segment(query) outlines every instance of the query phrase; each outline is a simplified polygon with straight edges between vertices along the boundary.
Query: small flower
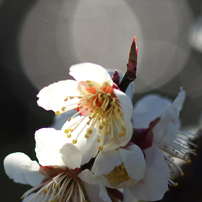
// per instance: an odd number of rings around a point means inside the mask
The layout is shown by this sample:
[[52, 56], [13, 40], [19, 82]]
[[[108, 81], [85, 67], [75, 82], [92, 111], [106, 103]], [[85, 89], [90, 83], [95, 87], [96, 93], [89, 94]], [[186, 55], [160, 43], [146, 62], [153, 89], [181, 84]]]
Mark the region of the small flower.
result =
[[23, 194], [22, 199], [23, 199], [30, 195], [31, 193], [36, 192], [29, 197], [29, 202], [39, 201], [37, 200], [44, 201], [56, 202], [63, 201], [76, 201], [80, 202], [89, 201], [96, 201], [103, 202], [103, 200], [98, 197], [99, 191], [98, 184], [93, 186], [84, 182], [78, 177], [79, 173], [82, 173], [81, 167], [82, 159], [82, 152], [75, 145], [64, 142], [65, 136], [61, 131], [56, 131], [52, 129], [42, 129], [35, 132], [36, 148], [36, 153], [39, 163], [39, 165], [36, 161], [32, 161], [28, 156], [22, 153], [13, 153], [7, 156], [4, 161], [4, 167], [6, 172], [8, 176], [16, 182], [25, 184], [29, 184], [35, 186]]
[[146, 166], [144, 156], [140, 148], [137, 145], [131, 144], [128, 146], [111, 151], [104, 152], [100, 152], [95, 159], [92, 169], [92, 174], [89, 170], [85, 170], [85, 171], [79, 175], [82, 180], [92, 184], [98, 184], [100, 188], [100, 192], [106, 199], [106, 201], [111, 201], [107, 195], [107, 191], [105, 187], [112, 188], [127, 188], [136, 184], [144, 177]]
[[[90, 135], [98, 135], [96, 140], [100, 143], [98, 149], [103, 150], [104, 146], [110, 142], [123, 146], [130, 140], [132, 134], [127, 131], [130, 126], [130, 123], [132, 115], [132, 104], [130, 99], [126, 95], [126, 94], [113, 87], [113, 82], [107, 71], [102, 67], [98, 65], [90, 63], [82, 63], [70, 67], [70, 75], [74, 77], [77, 80], [67, 80], [54, 83], [42, 89], [37, 96], [39, 97], [37, 104], [47, 110], [51, 110], [55, 111], [56, 115], [69, 111], [76, 108], [78, 112], [67, 120], [70, 122], [64, 130], [68, 138], [72, 137], [72, 133], [84, 122], [85, 124], [84, 128], [80, 130], [72, 141], [73, 144], [76, 144], [80, 135], [88, 139]], [[72, 120], [79, 115], [83, 115], [76, 122]]]
[[[179, 130], [179, 111], [181, 110], [185, 97], [185, 93], [182, 87], [180, 92], [172, 104], [169, 104], [169, 101], [166, 99], [153, 96], [148, 96], [143, 98], [144, 102], [144, 108], [140, 100], [134, 109], [133, 118], [133, 126], [137, 128], [137, 123], [144, 125], [144, 123], [138, 121], [139, 117], [142, 121], [144, 116], [147, 124], [148, 122], [147, 114], [151, 117], [156, 118], [154, 121], [150, 120], [151, 123], [147, 129], [135, 129], [136, 133], [132, 139], [133, 142], [138, 144], [137, 141], [140, 141], [140, 134], [144, 134], [141, 136], [143, 145], [141, 146], [148, 148], [152, 145], [155, 145], [162, 150], [165, 160], [169, 167], [170, 171], [170, 175], [169, 184], [172, 185], [176, 185], [178, 184], [173, 182], [173, 175], [176, 170], [180, 171], [181, 175], [183, 175], [183, 172], [179, 166], [174, 162], [174, 158], [178, 158], [183, 160], [186, 162], [190, 162], [189, 154], [195, 154], [195, 150], [191, 149], [189, 145], [196, 146], [190, 140], [189, 142], [189, 137], [193, 135]], [[156, 105], [151, 106], [151, 98]], [[158, 107], [158, 106], [162, 108], [159, 111]], [[164, 111], [161, 106], [165, 107]], [[163, 111], [160, 116], [160, 111]], [[150, 112], [154, 112], [153, 114]]]

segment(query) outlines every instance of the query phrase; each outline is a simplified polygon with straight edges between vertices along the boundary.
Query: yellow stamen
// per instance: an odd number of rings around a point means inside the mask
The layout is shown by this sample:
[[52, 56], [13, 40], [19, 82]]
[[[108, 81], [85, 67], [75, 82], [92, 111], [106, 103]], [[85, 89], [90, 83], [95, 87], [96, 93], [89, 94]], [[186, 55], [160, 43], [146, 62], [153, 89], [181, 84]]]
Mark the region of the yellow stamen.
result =
[[100, 151], [104, 150], [103, 149], [103, 146], [99, 146], [98, 149]]
[[55, 114], [56, 115], [60, 115], [60, 111], [56, 111]]
[[84, 137], [87, 139], [89, 138], [89, 135], [87, 134], [86, 133]]

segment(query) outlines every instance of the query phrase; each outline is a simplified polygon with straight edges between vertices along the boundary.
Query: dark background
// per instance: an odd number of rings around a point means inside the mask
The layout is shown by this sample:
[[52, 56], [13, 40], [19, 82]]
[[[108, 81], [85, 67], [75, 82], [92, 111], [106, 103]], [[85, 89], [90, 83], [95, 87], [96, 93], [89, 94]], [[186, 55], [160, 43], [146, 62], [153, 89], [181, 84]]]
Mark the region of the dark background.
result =
[[[1, 112], [0, 132], [1, 138], [1, 151], [0, 155], [2, 164], [0, 172], [1, 172], [1, 196], [0, 200], [5, 201], [21, 201], [20, 196], [31, 187], [24, 185], [16, 184], [5, 175], [3, 165], [3, 159], [10, 153], [19, 151], [27, 154], [32, 159], [36, 159], [34, 150], [35, 144], [33, 136], [36, 129], [50, 126], [53, 121], [54, 113], [46, 111], [36, 105], [36, 95], [41, 87], [58, 80], [68, 78], [68, 67], [72, 64], [80, 62], [85, 62], [85, 58], [91, 61], [87, 56], [78, 57], [77, 49], [73, 47], [71, 36], [67, 36], [70, 49], [65, 60], [60, 56], [55, 46], [43, 46], [45, 54], [36, 51], [41, 44], [39, 38], [39, 45], [35, 44], [34, 32], [39, 33], [48, 24], [50, 27], [52, 21], [45, 21], [45, 14], [36, 15], [35, 19], [42, 23], [42, 25], [30, 27], [30, 35], [27, 35], [27, 39], [23, 41], [21, 36], [25, 20], [38, 3], [45, 8], [50, 17], [52, 15], [57, 16], [58, 8], [54, 1], [48, 2], [54, 4], [52, 5], [43, 3], [43, 1], [27, 0], [5, 0], [0, 2], [0, 90], [1, 96], [0, 100]], [[173, 27], [168, 27], [169, 33], [161, 30], [161, 26], [153, 33], [152, 27], [158, 27], [156, 22], [166, 24], [170, 20], [162, 21], [159, 15], [158, 20], [146, 18], [146, 10], [138, 10], [139, 1], [124, 1], [129, 7], [137, 13], [137, 18], [143, 28], [143, 37], [139, 36], [140, 40], [150, 43], [162, 41], [174, 45], [182, 50], [185, 42], [188, 44], [189, 48], [188, 54], [182, 68], [178, 71], [178, 61], [183, 59], [175, 57], [175, 62], [171, 62], [169, 67], [173, 69], [172, 75], [166, 83], [157, 84], [155, 79], [144, 85], [141, 76], [141, 71], [138, 72], [138, 77], [135, 84], [136, 92], [134, 96], [134, 102], [149, 93], [158, 93], [169, 98], [174, 99], [179, 91], [179, 87], [183, 85], [188, 94], [181, 114], [182, 126], [201, 127], [200, 118], [202, 106], [202, 54], [199, 48], [196, 48], [192, 43], [188, 43], [191, 30], [197, 22], [202, 14], [201, 9], [202, 4], [199, 0], [178, 1], [186, 3], [192, 16], [189, 24], [183, 22], [175, 42], [169, 42], [168, 38], [172, 36], [172, 31]], [[196, 141], [199, 145], [197, 157], [193, 157], [193, 162], [185, 167], [185, 176], [178, 179], [179, 185], [178, 187], [171, 188], [162, 201], [202, 201], [202, 175], [200, 171], [202, 170], [201, 160], [202, 152], [200, 148], [201, 141], [200, 138]], [[152, 73], [155, 75], [165, 67], [161, 66], [164, 62], [159, 54], [161, 51], [163, 56], [167, 56], [166, 48], [162, 47], [157, 49], [145, 45], [143, 46], [140, 41], [139, 46], [144, 48], [144, 51], [139, 51], [144, 56], [140, 56], [140, 62], [138, 68], [148, 68], [146, 73], [144, 72], [144, 79], [149, 80]], [[141, 4], [142, 8], [148, 9], [151, 16], [155, 15], [155, 10], [159, 5], [159, 0], [152, 0], [153, 3], [151, 9], [148, 0]], [[74, 3], [70, 3], [68, 9], [70, 9], [68, 15], [65, 19], [68, 27], [75, 14], [70, 10], [79, 6], [79, 0]], [[112, 68], [117, 68], [123, 71], [125, 67], [120, 66], [116, 55], [110, 55], [111, 61], [107, 67]], [[104, 66], [107, 62], [102, 59], [99, 60], [99, 55], [95, 55], [92, 61]], [[115, 44], [122, 46], [130, 47], [130, 43], [126, 44], [115, 37]], [[89, 49], [85, 49], [87, 53], [92, 54], [91, 46], [94, 44], [88, 44]], [[45, 38], [51, 34], [51, 31], [43, 34]], [[168, 76], [169, 72], [163, 74], [162, 80]], [[139, 35], [132, 32], [131, 37], [128, 41], [132, 41], [132, 36]], [[117, 15], [116, 11], [110, 11], [111, 15]], [[51, 66], [52, 61], [55, 61], [55, 65], [56, 69]], [[127, 61], [128, 52], [124, 52], [126, 60]], [[111, 6], [112, 10], [116, 8], [116, 4]], [[109, 33], [102, 32], [101, 35], [109, 35]], [[98, 24], [94, 24], [100, 28], [98, 16]], [[113, 53], [113, 45], [109, 51]], [[97, 47], [98, 53], [102, 47]], [[30, 80], [30, 74], [35, 76]], [[46, 43], [51, 45], [51, 40]], [[182, 17], [175, 13], [178, 18]], [[158, 36], [154, 34], [161, 32]], [[108, 41], [103, 40], [103, 44]], [[23, 51], [21, 47], [26, 47]], [[42, 67], [43, 61], [45, 69]], [[25, 71], [27, 65], [29, 69]], [[176, 69], [177, 73], [173, 75]], [[54, 33], [54, 25], [52, 31]], [[62, 66], [62, 70], [58, 69]]]

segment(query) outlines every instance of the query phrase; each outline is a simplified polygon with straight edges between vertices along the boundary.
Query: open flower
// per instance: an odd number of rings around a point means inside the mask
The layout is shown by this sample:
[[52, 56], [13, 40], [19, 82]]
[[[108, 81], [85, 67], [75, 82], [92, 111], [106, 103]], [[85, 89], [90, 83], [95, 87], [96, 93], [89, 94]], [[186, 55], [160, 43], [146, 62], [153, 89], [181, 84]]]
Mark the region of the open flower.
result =
[[[177, 170], [183, 175], [181, 168], [174, 162], [174, 157], [184, 160], [186, 162], [190, 161], [189, 157], [190, 153], [195, 154], [195, 150], [191, 149], [190, 145], [196, 146], [191, 142], [189, 140], [190, 134], [179, 130], [179, 112], [182, 108], [183, 103], [185, 98], [185, 93], [182, 87], [180, 92], [172, 104], [168, 103], [171, 102], [164, 98], [160, 98], [159, 96], [147, 96], [143, 98], [144, 102], [144, 108], [141, 103], [141, 99], [134, 109], [133, 116], [133, 127], [137, 128], [139, 122], [139, 127], [146, 124], [138, 121], [139, 117], [142, 121], [144, 116], [148, 125], [149, 118], [148, 120], [147, 115], [154, 118], [154, 120], [150, 120], [149, 128], [145, 129], [135, 129], [136, 133], [132, 138], [136, 144], [137, 139], [136, 137], [141, 135], [142, 139], [141, 141], [143, 145], [141, 146], [150, 145], [148, 146], [154, 145], [158, 146], [158, 148], [162, 150], [165, 160], [169, 167], [170, 171], [171, 179], [169, 179], [169, 185], [178, 185], [172, 181], [174, 172]], [[152, 107], [152, 103], [159, 103], [157, 104]], [[165, 106], [164, 110], [161, 106]], [[153, 102], [150, 101], [152, 97]], [[158, 109], [160, 106], [160, 110]]]
[[[98, 148], [99, 150], [103, 150], [104, 145], [109, 143], [110, 141], [119, 146], [124, 146], [130, 140], [132, 133], [127, 132], [132, 116], [132, 104], [130, 99], [126, 95], [126, 94], [113, 87], [113, 82], [107, 71], [102, 67], [98, 65], [90, 63], [82, 63], [70, 67], [70, 75], [74, 77], [77, 80], [67, 80], [54, 83], [42, 89], [37, 96], [39, 98], [37, 104], [47, 110], [52, 110], [58, 115], [76, 108], [78, 112], [68, 119], [69, 123], [64, 131], [68, 137], [72, 137], [72, 132], [76, 130], [83, 121], [85, 123], [85, 127], [78, 132], [76, 137], [72, 140], [72, 144], [76, 144], [79, 136], [81, 135], [88, 139], [90, 135], [97, 135], [98, 141], [100, 144]], [[72, 120], [78, 115], [83, 115], [76, 122]]]
[[[35, 133], [36, 147], [36, 153], [39, 163], [39, 164], [35, 161], [33, 161], [26, 155], [22, 153], [13, 153], [7, 156], [4, 161], [4, 167], [6, 172], [8, 176], [16, 182], [20, 183], [27, 184], [34, 186], [34, 187], [26, 192], [22, 197], [23, 198], [29, 197], [29, 202], [40, 201], [48, 201], [52, 202], [63, 201], [76, 201], [80, 202], [89, 201], [96, 201], [103, 202], [103, 200], [99, 198], [99, 188], [97, 184], [93, 186], [81, 180], [78, 175], [82, 172], [81, 168], [82, 158], [82, 152], [76, 146], [71, 143], [66, 143], [64, 140], [64, 134], [60, 131], [53, 133], [53, 129], [40, 129]], [[37, 192], [30, 196], [29, 195], [34, 192]]]
[[95, 161], [92, 168], [92, 174], [89, 170], [85, 170], [79, 175], [82, 180], [87, 182], [91, 184], [98, 184], [100, 189], [100, 194], [104, 197], [107, 202], [111, 201], [109, 198], [106, 187], [111, 188], [127, 188], [136, 184], [143, 178], [145, 173], [146, 165], [143, 153], [138, 146], [134, 144], [131, 144], [123, 148], [119, 148], [115, 150], [104, 152], [106, 151], [101, 152], [96, 156]]

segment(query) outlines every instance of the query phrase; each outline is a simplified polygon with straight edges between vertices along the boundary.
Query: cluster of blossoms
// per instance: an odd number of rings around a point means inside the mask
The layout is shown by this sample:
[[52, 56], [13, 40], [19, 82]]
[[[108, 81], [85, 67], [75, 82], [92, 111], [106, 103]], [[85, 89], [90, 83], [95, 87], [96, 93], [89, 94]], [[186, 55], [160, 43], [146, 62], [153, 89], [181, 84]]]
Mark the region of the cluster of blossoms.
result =
[[47, 110], [53, 110], [56, 115], [67, 117], [65, 123], [59, 129], [51, 128], [44, 128], [37, 130], [35, 134], [37, 162], [32, 160], [26, 155], [20, 152], [9, 154], [4, 161], [5, 172], [10, 178], [19, 183], [28, 184], [34, 187], [22, 195], [23, 201], [38, 202], [131, 202], [137, 199], [153, 201], [162, 199], [169, 186], [176, 185], [172, 178], [177, 170], [183, 175], [181, 168], [174, 161], [174, 157], [189, 162], [189, 153], [195, 154], [195, 150], [189, 147], [194, 144], [189, 141], [190, 134], [180, 131], [178, 122], [179, 116], [186, 94], [182, 88], [173, 103], [164, 98], [154, 95], [149, 95], [143, 98], [133, 107], [131, 100], [133, 92], [131, 82], [136, 79], [137, 50], [134, 38], [129, 55], [126, 74], [122, 77], [117, 70], [111, 75], [101, 66], [90, 63], [77, 64], [70, 67], [70, 75], [76, 80], [67, 80], [54, 83], [42, 89], [38, 95], [38, 105]]

